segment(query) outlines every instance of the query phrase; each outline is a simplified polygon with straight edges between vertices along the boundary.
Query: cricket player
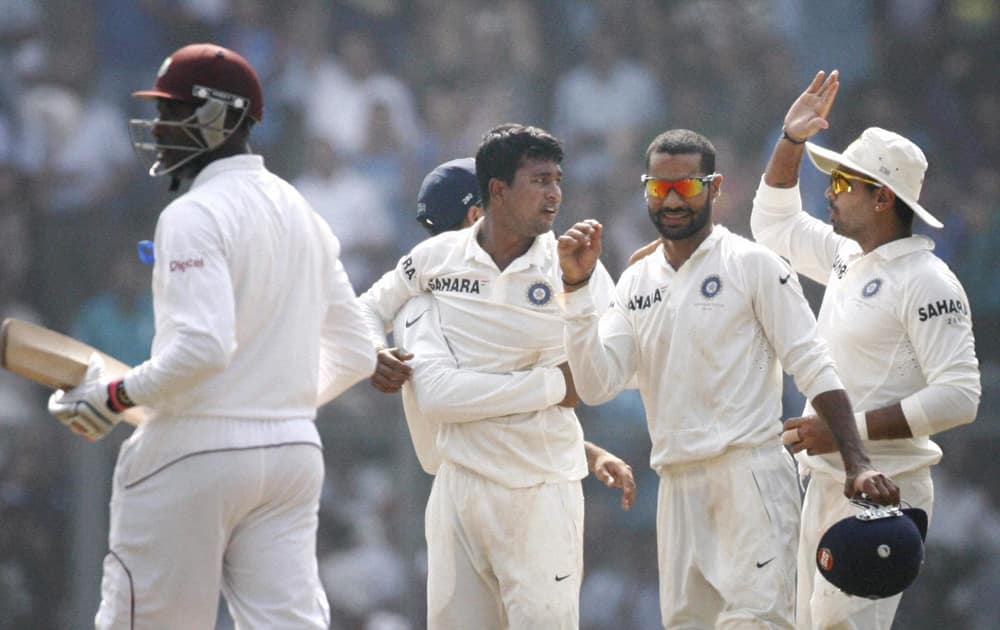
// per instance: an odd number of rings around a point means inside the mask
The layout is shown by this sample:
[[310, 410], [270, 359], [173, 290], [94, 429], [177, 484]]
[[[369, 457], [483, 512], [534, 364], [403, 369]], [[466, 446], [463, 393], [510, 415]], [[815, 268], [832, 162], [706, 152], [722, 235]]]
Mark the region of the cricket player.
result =
[[[854, 406], [857, 428], [876, 466], [893, 476], [908, 503], [932, 516], [933, 490], [930, 467], [939, 461], [943, 451], [929, 436], [974, 420], [982, 393], [968, 298], [956, 275], [934, 253], [931, 238], [913, 234], [914, 215], [933, 228], [943, 227], [940, 221], [918, 202], [928, 162], [918, 146], [896, 133], [875, 127], [867, 129], [841, 154], [806, 141], [824, 128], [839, 86], [838, 72], [819, 73], [786, 113], [782, 138], [776, 144], [754, 200], [751, 225], [755, 239], [791, 261], [793, 268], [827, 287], [818, 315], [818, 333], [826, 340]], [[797, 627], [802, 628], [889, 630], [902, 594], [874, 601], [843, 594], [821, 576], [815, 564], [816, 543], [831, 525], [856, 512], [838, 490], [845, 474], [827, 428], [808, 405], [801, 418], [789, 419], [785, 425], [803, 475], [809, 478], [803, 506], [798, 569]], [[804, 151], [816, 167], [831, 177], [825, 196], [830, 216], [830, 225], [804, 212], [797, 181]]]
[[103, 377], [100, 361], [93, 361], [81, 386], [50, 398], [51, 413], [90, 441], [102, 438], [120, 419], [119, 413], [136, 403], [154, 411], [123, 445], [114, 473], [108, 554], [105, 560], [97, 628], [214, 628], [220, 588], [237, 628], [328, 628], [330, 613], [315, 561], [318, 506], [324, 471], [320, 439], [314, 423], [316, 407], [374, 371], [370, 343], [351, 284], [338, 258], [339, 244], [327, 225], [289, 184], [270, 172], [248, 146], [248, 134], [263, 115], [262, 87], [251, 65], [240, 54], [209, 43], [180, 48], [163, 62], [152, 88], [133, 95], [157, 101], [158, 119], [130, 121], [134, 131], [152, 132], [152, 140], [135, 142], [137, 149], [153, 152], [152, 176], [170, 176], [176, 189], [182, 179], [192, 179], [190, 189], [162, 210], [156, 226], [153, 289], [156, 330], [150, 359], [113, 383]]
[[[485, 216], [469, 229], [445, 232], [420, 243], [360, 299], [375, 337], [384, 340], [385, 330], [401, 307], [413, 297], [429, 293], [438, 308], [438, 322], [458, 367], [487, 373], [487, 381], [499, 374], [536, 371], [544, 386], [530, 388], [533, 410], [514, 413], [499, 407], [466, 408], [460, 396], [485, 391], [457, 392], [446, 386], [432, 387], [417, 401], [421, 411], [439, 422], [436, 444], [441, 459], [425, 514], [428, 555], [428, 627], [432, 629], [474, 628], [575, 629], [579, 624], [579, 592], [583, 568], [583, 501], [580, 481], [588, 472], [582, 431], [573, 409], [575, 394], [566, 369], [553, 369], [566, 362], [561, 343], [563, 324], [554, 299], [560, 283], [555, 235], [550, 231], [561, 204], [561, 145], [553, 136], [535, 127], [504, 125], [487, 131], [476, 155], [475, 168]], [[613, 283], [601, 266], [595, 273], [595, 308], [607, 308]], [[421, 373], [420, 365], [414, 365], [413, 376]]]
[[[568, 389], [572, 389], [572, 378], [566, 363], [553, 367], [540, 367], [500, 374], [460, 369], [441, 330], [437, 303], [429, 293], [411, 297], [395, 316], [392, 332], [398, 347], [378, 349], [377, 367], [371, 378], [373, 387], [388, 394], [401, 390], [404, 411], [415, 452], [424, 471], [435, 475], [441, 460], [436, 444], [439, 423], [480, 419], [484, 408], [499, 416], [537, 411], [551, 405], [547, 382], [553, 378], [566, 378]], [[443, 163], [431, 171], [424, 179], [417, 198], [417, 219], [433, 236], [449, 230], [468, 228], [483, 216], [473, 158], [462, 158]], [[588, 467], [605, 486], [622, 488], [621, 508], [628, 510], [634, 500], [635, 482], [631, 467], [618, 457], [593, 443], [584, 441]], [[560, 403], [574, 405], [579, 401], [572, 390]], [[444, 408], [432, 408], [436, 401], [449, 401]]]
[[661, 236], [659, 248], [622, 272], [612, 308], [601, 317], [593, 306], [592, 273], [601, 249], [603, 226], [594, 220], [579, 222], [558, 239], [564, 294], [561, 299], [566, 319], [565, 346], [581, 400], [592, 405], [612, 399], [635, 374], [645, 407], [652, 442], [651, 465], [659, 475], [657, 526], [661, 616], [664, 628], [791, 628], [793, 624], [794, 580], [800, 500], [794, 463], [779, 439], [783, 365], [833, 429], [849, 473], [841, 492], [865, 492], [879, 502], [898, 502], [898, 490], [890, 479], [872, 470], [853, 423], [848, 400], [824, 344], [815, 337], [815, 321], [794, 274], [777, 255], [712, 222], [712, 205], [720, 193], [723, 176], [716, 169], [714, 148], [707, 138], [692, 131], [674, 128], [657, 136], [647, 148], [643, 180], [648, 213]]

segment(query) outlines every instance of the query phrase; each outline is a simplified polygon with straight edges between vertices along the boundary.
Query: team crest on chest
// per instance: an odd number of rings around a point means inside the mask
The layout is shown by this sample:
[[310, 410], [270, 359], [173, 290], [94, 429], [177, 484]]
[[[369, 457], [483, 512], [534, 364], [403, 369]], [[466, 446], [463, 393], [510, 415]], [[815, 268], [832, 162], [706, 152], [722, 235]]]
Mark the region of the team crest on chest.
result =
[[870, 298], [877, 294], [881, 287], [882, 283], [882, 278], [875, 278], [866, 283], [862, 289], [862, 297], [866, 298]]
[[544, 306], [550, 302], [552, 294], [552, 289], [550, 285], [544, 282], [536, 282], [530, 286], [527, 292], [527, 298], [532, 305], [539, 306]]
[[701, 285], [701, 294], [706, 298], [712, 299], [722, 290], [722, 283], [719, 276], [713, 274], [706, 278]]

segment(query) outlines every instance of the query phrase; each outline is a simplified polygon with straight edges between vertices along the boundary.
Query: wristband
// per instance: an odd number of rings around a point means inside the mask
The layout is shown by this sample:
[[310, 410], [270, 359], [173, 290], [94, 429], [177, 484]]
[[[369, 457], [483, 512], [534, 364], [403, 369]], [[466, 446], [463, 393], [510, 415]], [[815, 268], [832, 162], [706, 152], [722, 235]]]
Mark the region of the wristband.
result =
[[863, 441], [870, 441], [867, 423], [866, 412], [859, 412], [855, 414], [855, 420], [859, 435]]
[[593, 273], [593, 269], [592, 271], [579, 281], [573, 282], [568, 281], [565, 275], [561, 275], [562, 284], [566, 287], [576, 287], [581, 286], [589, 281]]
[[807, 140], [798, 140], [794, 139], [788, 135], [784, 128], [782, 132], [782, 137], [789, 142], [796, 145], [800, 145], [804, 144]]
[[118, 380], [110, 382], [107, 389], [108, 393], [107, 405], [114, 413], [120, 413], [131, 407], [136, 405], [130, 398], [125, 390], [123, 379]]

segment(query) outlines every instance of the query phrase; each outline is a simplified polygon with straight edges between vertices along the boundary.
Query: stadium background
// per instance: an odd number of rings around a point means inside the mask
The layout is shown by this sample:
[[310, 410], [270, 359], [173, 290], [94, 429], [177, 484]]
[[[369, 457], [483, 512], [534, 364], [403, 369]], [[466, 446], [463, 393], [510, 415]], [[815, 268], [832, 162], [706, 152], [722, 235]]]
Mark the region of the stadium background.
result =
[[[536, 0], [288, 0], [0, 0], [0, 316], [23, 316], [79, 336], [132, 363], [146, 358], [152, 331], [148, 270], [135, 257], [135, 241], [151, 237], [156, 215], [169, 199], [165, 181], [147, 179], [128, 142], [125, 119], [154, 112], [127, 95], [150, 84], [163, 56], [185, 43], [212, 40], [240, 51], [254, 63], [265, 85], [265, 119], [253, 135], [270, 168], [301, 186], [343, 241], [346, 265], [358, 293], [424, 235], [413, 219], [415, 194], [422, 175], [440, 161], [472, 154], [483, 131], [496, 123], [514, 121], [545, 126], [566, 142], [565, 199], [557, 230], [588, 216], [605, 221], [609, 245], [603, 259], [616, 278], [629, 252], [652, 236], [638, 185], [645, 145], [658, 130], [689, 127], [713, 138], [726, 180], [716, 219], [746, 236], [752, 195], [787, 106], [816, 70], [840, 68], [842, 88], [822, 144], [841, 149], [866, 126], [879, 125], [912, 137], [931, 161], [922, 200], [947, 226], [935, 235], [938, 253], [956, 270], [970, 294], [985, 390], [977, 423], [940, 435], [945, 460], [934, 470], [938, 497], [923, 574], [904, 598], [896, 628], [993, 628], [1000, 617], [1000, 445], [998, 379], [1000, 368], [1000, 295], [996, 281], [1000, 216], [1000, 84], [997, 80], [1000, 7], [992, 0]], [[44, 413], [44, 392], [5, 373], [0, 375], [0, 627], [40, 629], [88, 627], [97, 606], [111, 470], [125, 427], [95, 446], [73, 438]], [[328, 470], [318, 551], [337, 627], [394, 630], [423, 627], [423, 507], [430, 485], [411, 452], [399, 402], [360, 384], [320, 413]], [[588, 436], [628, 459], [638, 475], [639, 502], [628, 514], [617, 509], [617, 494], [587, 480], [586, 578], [581, 611], [584, 630], [658, 628], [654, 525], [656, 477], [648, 468], [649, 443], [638, 398], [626, 394], [606, 406], [579, 411]], [[807, 164], [802, 184], [807, 205], [823, 215], [823, 179]], [[785, 412], [794, 416], [802, 400], [789, 390]], [[820, 291], [811, 283], [806, 288], [815, 306]], [[218, 627], [232, 627], [222, 611]]]

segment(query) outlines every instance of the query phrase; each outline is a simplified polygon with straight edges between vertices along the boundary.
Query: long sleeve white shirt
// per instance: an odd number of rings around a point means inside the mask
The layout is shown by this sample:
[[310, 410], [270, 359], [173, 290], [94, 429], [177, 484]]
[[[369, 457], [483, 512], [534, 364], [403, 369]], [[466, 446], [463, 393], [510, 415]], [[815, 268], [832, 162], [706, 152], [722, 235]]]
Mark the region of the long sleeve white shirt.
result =
[[799, 389], [808, 397], [842, 387], [824, 343], [817, 339], [815, 319], [794, 275], [780, 257], [718, 225], [677, 271], [667, 263], [662, 247], [624, 271], [617, 285], [614, 304], [602, 318], [596, 313], [587, 287], [564, 296], [565, 342], [578, 393], [587, 404], [600, 404], [618, 394], [632, 376], [636, 374], [652, 441], [651, 462], [653, 469], [712, 458], [731, 448], [752, 448], [771, 441], [777, 444], [781, 430], [782, 365], [794, 378]]
[[[484, 383], [469, 386], [472, 392], [485, 390], [496, 374], [554, 367], [567, 359], [562, 344], [563, 321], [554, 297], [561, 284], [555, 237], [551, 232], [537, 237], [529, 250], [501, 271], [476, 240], [482, 221], [471, 228], [442, 234], [420, 243], [360, 298], [373, 339], [384, 340], [386, 329], [406, 301], [425, 292], [434, 295], [439, 311], [441, 329], [459, 368], [486, 373]], [[448, 422], [448, 415], [464, 415], [469, 407], [446, 379], [437, 379], [437, 386], [429, 387], [420, 406], [441, 414], [445, 421], [438, 426], [437, 445], [441, 457], [509, 487], [525, 487], [546, 482], [582, 479], [587, 473], [582, 431], [574, 411], [554, 404], [562, 398], [549, 375], [545, 392], [531, 392], [532, 401], [543, 395], [553, 403], [538, 411], [504, 414], [499, 410], [481, 406], [478, 420], [473, 415]], [[603, 266], [595, 275], [602, 309], [609, 303], [612, 283]], [[516, 403], [532, 406], [527, 400]]]
[[[153, 294], [156, 330], [150, 360], [132, 369], [125, 377], [125, 387], [133, 401], [153, 409], [153, 416], [133, 437], [159, 442], [145, 458], [162, 462], [185, 452], [245, 446], [288, 440], [319, 442], [312, 421], [317, 406], [373, 372], [374, 359], [355, 296], [339, 259], [339, 244], [327, 225], [288, 183], [266, 170], [259, 155], [241, 155], [212, 162], [195, 178], [189, 191], [167, 206], [158, 219], [154, 242]], [[201, 420], [250, 421], [263, 425], [251, 430], [197, 422]], [[283, 421], [308, 420], [289, 429], [282, 429]]]
[[445, 423], [476, 421], [482, 419], [485, 409], [494, 417], [539, 411], [558, 403], [565, 397], [566, 387], [562, 371], [556, 367], [538, 367], [523, 371], [498, 374], [460, 368], [442, 332], [436, 299], [428, 293], [411, 298], [401, 309], [394, 320], [393, 333], [396, 344], [415, 356], [409, 362], [414, 372], [402, 389], [402, 403], [415, 451], [423, 469], [430, 474], [435, 474], [442, 460], [436, 445], [438, 426]]
[[[877, 469], [893, 476], [937, 463], [942, 450], [927, 436], [975, 420], [981, 389], [968, 300], [961, 284], [947, 265], [933, 254], [933, 241], [924, 236], [913, 236], [886, 243], [864, 256], [857, 242], [834, 233], [831, 226], [803, 212], [798, 186], [784, 189], [767, 186], [762, 179], [754, 201], [751, 224], [755, 239], [791, 261], [793, 269], [827, 286], [818, 316], [819, 335], [826, 339], [856, 412], [873, 410], [900, 403], [914, 438], [868, 441], [865, 445]], [[799, 463], [810, 469], [843, 478], [842, 462], [837, 454], [810, 456], [800, 452]]]

